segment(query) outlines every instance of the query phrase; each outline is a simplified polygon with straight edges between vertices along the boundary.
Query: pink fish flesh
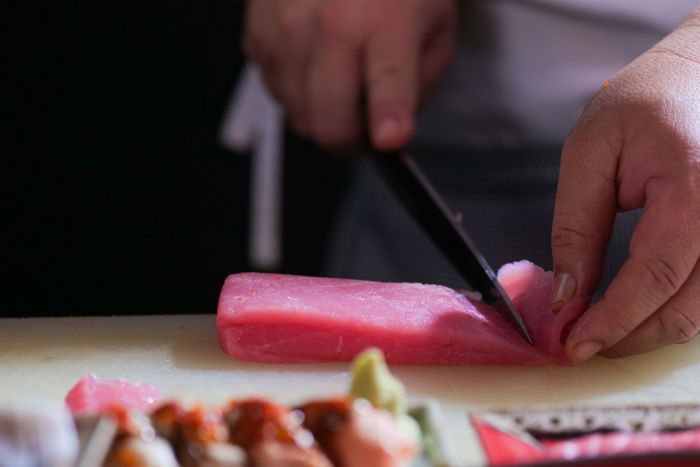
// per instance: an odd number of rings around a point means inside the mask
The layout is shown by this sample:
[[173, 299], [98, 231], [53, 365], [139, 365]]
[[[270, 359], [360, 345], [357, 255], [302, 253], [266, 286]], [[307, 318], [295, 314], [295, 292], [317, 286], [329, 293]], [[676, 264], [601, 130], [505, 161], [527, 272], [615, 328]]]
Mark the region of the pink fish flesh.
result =
[[122, 380], [99, 380], [92, 374], [87, 374], [76, 383], [66, 395], [65, 401], [73, 414], [91, 414], [100, 413], [116, 406], [135, 411], [150, 412], [162, 397], [158, 388], [150, 384], [140, 384]]
[[381, 348], [388, 363], [453, 365], [496, 364], [543, 365], [551, 359], [556, 363], [569, 364], [560, 342], [561, 334], [568, 323], [580, 315], [587, 304], [578, 298], [556, 313], [549, 308], [549, 294], [552, 284], [552, 274], [527, 261], [505, 265], [499, 272], [498, 277], [531, 331], [535, 346], [530, 346], [515, 329], [491, 307], [470, 301], [464, 294], [443, 286], [412, 283], [390, 283], [258, 273], [240, 273], [227, 277], [220, 296], [217, 317], [217, 325], [220, 345], [226, 353], [237, 359], [268, 363], [296, 363], [350, 360], [364, 349], [371, 346]]
[[568, 303], [559, 311], [552, 310], [549, 305], [549, 301], [553, 280], [553, 273], [543, 269], [528, 261], [521, 261], [502, 265], [497, 274], [498, 279], [521, 315], [532, 338], [535, 347], [549, 357], [552, 362], [563, 365], [572, 365], [562, 346], [568, 329], [589, 305], [590, 297], [582, 296], [577, 296]]

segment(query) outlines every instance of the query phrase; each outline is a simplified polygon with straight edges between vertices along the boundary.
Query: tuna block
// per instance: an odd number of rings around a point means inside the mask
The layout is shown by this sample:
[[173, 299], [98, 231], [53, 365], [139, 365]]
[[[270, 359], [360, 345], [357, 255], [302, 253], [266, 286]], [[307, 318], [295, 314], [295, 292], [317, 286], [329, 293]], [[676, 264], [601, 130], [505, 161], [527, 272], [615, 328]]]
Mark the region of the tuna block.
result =
[[378, 347], [383, 351], [387, 361], [396, 364], [455, 365], [498, 364], [541, 365], [549, 363], [549, 354], [559, 363], [568, 363], [559, 340], [565, 325], [582, 311], [585, 305], [569, 306], [557, 313], [549, 309], [548, 298], [553, 276], [528, 261], [505, 266], [499, 274], [499, 278], [521, 312], [534, 338], [535, 347], [528, 344], [513, 327], [491, 307], [470, 301], [464, 294], [443, 286], [412, 283], [392, 283], [257, 273], [239, 273], [227, 277], [220, 296], [217, 317], [219, 344], [227, 354], [237, 359], [266, 363], [300, 363], [350, 360], [367, 347]]

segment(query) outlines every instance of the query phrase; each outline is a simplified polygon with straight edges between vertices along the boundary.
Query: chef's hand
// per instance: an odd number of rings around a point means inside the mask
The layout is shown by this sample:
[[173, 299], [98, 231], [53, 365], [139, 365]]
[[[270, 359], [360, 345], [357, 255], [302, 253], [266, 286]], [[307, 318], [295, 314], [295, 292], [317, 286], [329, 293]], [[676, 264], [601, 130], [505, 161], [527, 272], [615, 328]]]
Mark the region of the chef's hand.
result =
[[362, 122], [367, 122], [373, 143], [379, 149], [388, 150], [400, 147], [409, 140], [413, 132], [417, 104], [427, 89], [436, 83], [447, 68], [455, 47], [456, 23], [455, 0], [249, 0], [246, 21], [244, 48], [248, 56], [260, 66], [268, 88], [282, 104], [294, 129], [325, 147], [343, 148], [360, 144], [366, 131]]
[[553, 308], [560, 306], [574, 295], [592, 295], [598, 283], [616, 212], [644, 207], [644, 212], [631, 240], [628, 259], [598, 302], [592, 305], [573, 326], [566, 341], [567, 353], [577, 365], [599, 352], [611, 358], [649, 351], [669, 344], [686, 342], [697, 333], [700, 325], [700, 138], [700, 6], [671, 34], [604, 84], [585, 110], [564, 144], [553, 224], [552, 245], [556, 277], [552, 297]]

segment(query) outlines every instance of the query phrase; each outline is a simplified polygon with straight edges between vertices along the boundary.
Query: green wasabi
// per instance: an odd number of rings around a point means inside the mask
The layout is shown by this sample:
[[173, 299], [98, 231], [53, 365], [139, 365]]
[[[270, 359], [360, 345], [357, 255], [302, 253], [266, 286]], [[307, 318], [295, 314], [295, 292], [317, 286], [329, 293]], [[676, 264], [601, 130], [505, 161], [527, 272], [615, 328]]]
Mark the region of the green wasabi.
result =
[[391, 374], [386, 364], [381, 350], [374, 348], [369, 348], [355, 358], [352, 365], [352, 378], [350, 386], [349, 395], [356, 398], [363, 398], [372, 403], [375, 407], [382, 408], [390, 412], [396, 419], [398, 424], [417, 441], [422, 444], [421, 430], [415, 419], [407, 413], [407, 400], [405, 388], [401, 382]]
[[383, 408], [397, 416], [406, 413], [406, 391], [402, 383], [391, 374], [385, 362], [382, 352], [376, 348], [369, 348], [355, 358], [352, 365], [352, 378], [349, 393], [352, 397], [368, 399], [375, 407]]

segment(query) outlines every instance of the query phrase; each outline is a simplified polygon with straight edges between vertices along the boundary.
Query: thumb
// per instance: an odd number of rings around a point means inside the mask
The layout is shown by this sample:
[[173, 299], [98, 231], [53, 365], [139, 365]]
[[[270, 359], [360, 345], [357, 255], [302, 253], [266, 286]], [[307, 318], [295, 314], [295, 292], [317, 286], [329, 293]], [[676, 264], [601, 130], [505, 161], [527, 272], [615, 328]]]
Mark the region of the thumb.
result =
[[551, 240], [555, 277], [551, 298], [552, 309], [559, 310], [573, 297], [582, 295], [591, 296], [598, 284], [617, 208], [616, 197], [616, 179], [618, 151], [609, 142], [605, 129], [596, 123], [599, 119], [581, 119], [567, 139], [563, 147], [554, 214]]

